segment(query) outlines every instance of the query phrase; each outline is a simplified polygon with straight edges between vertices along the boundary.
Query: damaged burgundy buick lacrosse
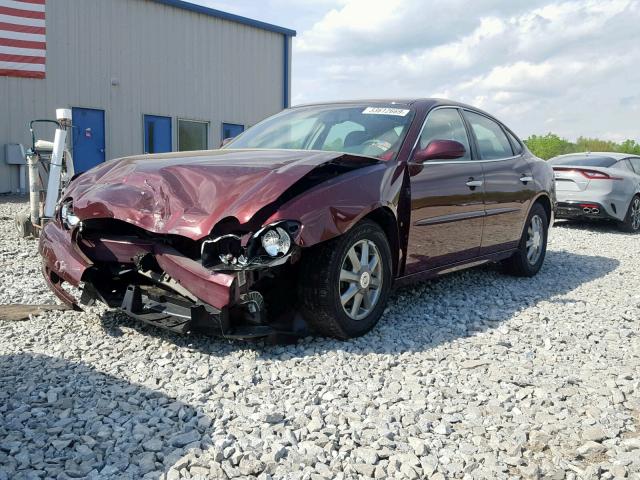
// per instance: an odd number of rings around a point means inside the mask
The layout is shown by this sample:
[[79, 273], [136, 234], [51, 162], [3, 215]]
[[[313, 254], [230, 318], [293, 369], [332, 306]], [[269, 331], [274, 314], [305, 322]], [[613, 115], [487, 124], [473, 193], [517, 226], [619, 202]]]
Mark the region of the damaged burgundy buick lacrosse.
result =
[[[304, 106], [288, 109], [254, 126], [219, 150], [137, 156], [112, 160], [76, 177], [63, 193], [54, 221], [47, 223], [40, 240], [44, 274], [52, 290], [66, 303], [75, 307], [99, 300], [138, 319], [181, 332], [197, 331], [237, 338], [257, 337], [309, 327], [318, 333], [344, 339], [365, 334], [379, 321], [394, 282], [427, 278], [487, 262], [502, 262], [509, 273], [522, 276], [536, 275], [545, 258], [548, 229], [555, 209], [553, 170], [529, 152], [520, 140], [498, 120], [473, 107], [443, 100], [425, 99], [408, 101], [362, 101]], [[83, 289], [80, 300], [62, 286], [64, 281]]]

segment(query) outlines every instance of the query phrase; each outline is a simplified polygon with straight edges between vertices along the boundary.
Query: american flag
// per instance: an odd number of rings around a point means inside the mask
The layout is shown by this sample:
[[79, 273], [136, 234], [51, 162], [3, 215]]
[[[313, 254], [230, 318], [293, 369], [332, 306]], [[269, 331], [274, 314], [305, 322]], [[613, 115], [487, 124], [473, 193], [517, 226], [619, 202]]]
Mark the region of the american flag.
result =
[[46, 54], [45, 17], [45, 0], [0, 0], [0, 76], [13, 76], [18, 77], [45, 78]]

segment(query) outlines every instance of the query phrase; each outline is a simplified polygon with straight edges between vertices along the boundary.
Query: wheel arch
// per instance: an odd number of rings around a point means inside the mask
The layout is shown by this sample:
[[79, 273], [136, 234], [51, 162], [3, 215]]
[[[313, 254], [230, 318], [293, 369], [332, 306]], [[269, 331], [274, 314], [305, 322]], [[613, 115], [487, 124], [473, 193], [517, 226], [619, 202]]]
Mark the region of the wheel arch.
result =
[[265, 223], [271, 223], [281, 220], [294, 220], [300, 222], [302, 229], [299, 242], [303, 250], [346, 234], [363, 219], [369, 219], [379, 225], [385, 233], [392, 250], [394, 275], [399, 269], [398, 254], [401, 248], [398, 226], [397, 207], [396, 200], [402, 185], [402, 176], [393, 175], [396, 169], [380, 164], [342, 175], [331, 181], [322, 184], [292, 199], [280, 207]]
[[554, 210], [550, 197], [546, 194], [542, 193], [535, 198], [532, 202], [526, 217], [525, 218], [525, 222], [531, 210], [535, 204], [541, 204], [544, 209], [547, 215], [548, 227], [552, 224], [553, 220], [553, 216]]
[[384, 232], [389, 242], [392, 256], [392, 272], [395, 279], [398, 271], [400, 246], [400, 238], [397, 219], [393, 212], [390, 208], [384, 206], [374, 209], [367, 214], [361, 219], [368, 219], [374, 222], [380, 226]]

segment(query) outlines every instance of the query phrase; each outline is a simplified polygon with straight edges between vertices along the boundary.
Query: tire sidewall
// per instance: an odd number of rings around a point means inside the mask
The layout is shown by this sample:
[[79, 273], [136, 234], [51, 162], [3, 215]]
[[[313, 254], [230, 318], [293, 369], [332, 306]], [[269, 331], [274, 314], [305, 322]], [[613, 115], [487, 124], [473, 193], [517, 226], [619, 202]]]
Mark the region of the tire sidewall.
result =
[[[531, 209], [528, 215], [520, 243], [518, 253], [521, 257], [522, 264], [531, 276], [535, 275], [541, 268], [545, 260], [546, 255], [549, 229], [549, 221], [545, 209], [537, 202]], [[543, 226], [543, 234], [542, 251], [538, 259], [534, 265], [530, 263], [527, 257], [527, 248], [526, 246], [528, 230], [532, 219], [536, 214], [541, 218]]]
[[[392, 275], [392, 260], [390, 247], [386, 235], [378, 225], [368, 220], [359, 224], [346, 234], [336, 246], [337, 250], [334, 263], [330, 268], [329, 295], [334, 315], [345, 335], [351, 337], [363, 335], [374, 327], [382, 315], [385, 309], [393, 280]], [[348, 316], [343, 307], [340, 299], [339, 282], [340, 271], [348, 251], [354, 244], [363, 239], [371, 240], [377, 247], [381, 257], [383, 282], [378, 302], [368, 317], [357, 321]]]
[[623, 227], [626, 232], [634, 234], [640, 232], [640, 228], [636, 229], [633, 228], [632, 210], [634, 202], [638, 199], [640, 199], [640, 195], [636, 194], [632, 198], [628, 208], [626, 217], [623, 223]]

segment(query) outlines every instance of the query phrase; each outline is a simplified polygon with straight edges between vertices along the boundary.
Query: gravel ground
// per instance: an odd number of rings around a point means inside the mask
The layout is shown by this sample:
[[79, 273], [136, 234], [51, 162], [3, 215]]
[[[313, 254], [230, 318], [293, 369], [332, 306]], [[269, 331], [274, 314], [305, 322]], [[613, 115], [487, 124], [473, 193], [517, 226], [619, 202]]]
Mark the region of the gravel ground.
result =
[[[381, 323], [371, 334], [348, 343], [309, 337], [294, 345], [283, 346], [179, 336], [134, 322], [119, 314], [96, 307], [84, 313], [51, 311], [23, 322], [3, 322], [0, 334], [0, 478], [208, 478], [245, 477], [302, 479], [341, 478], [550, 478], [640, 478], [640, 238], [621, 234], [609, 226], [563, 225], [553, 229], [546, 265], [535, 279], [513, 279], [490, 267], [454, 274], [439, 280], [396, 291]], [[21, 199], [0, 197], [0, 304], [53, 302], [41, 276], [35, 242], [15, 238], [12, 215], [25, 205]]]

